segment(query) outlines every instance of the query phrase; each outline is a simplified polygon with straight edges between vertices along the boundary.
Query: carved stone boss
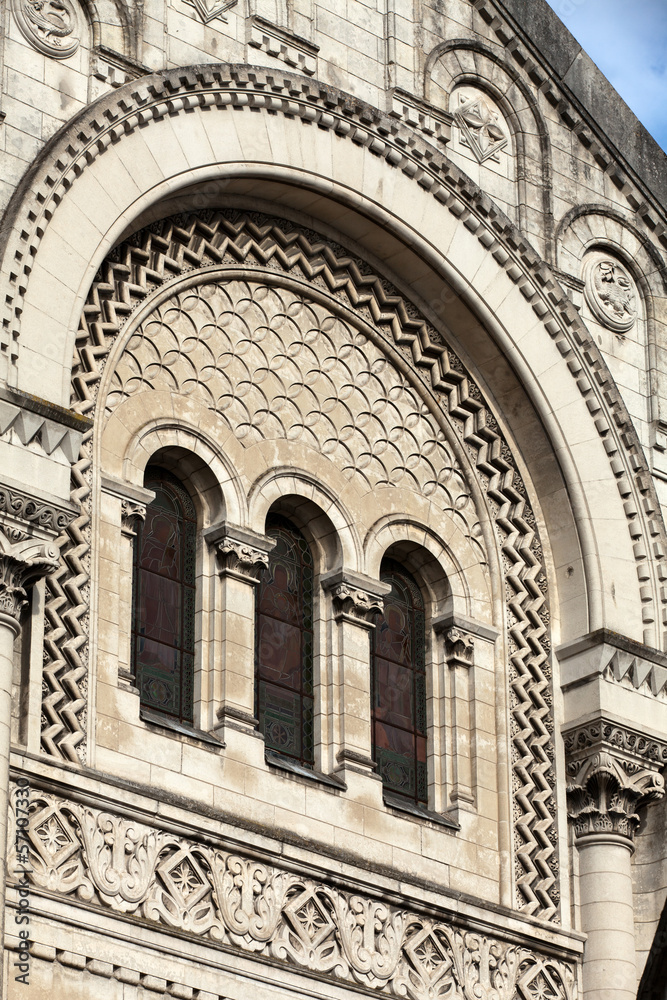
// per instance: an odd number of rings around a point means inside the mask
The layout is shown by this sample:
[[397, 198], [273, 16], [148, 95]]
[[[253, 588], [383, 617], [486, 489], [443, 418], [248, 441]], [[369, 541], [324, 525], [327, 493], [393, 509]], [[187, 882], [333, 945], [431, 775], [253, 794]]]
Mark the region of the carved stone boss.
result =
[[[274, 965], [287, 964], [306, 974], [325, 975], [384, 995], [421, 1000], [450, 997], [457, 1000], [527, 1000], [575, 1000], [575, 965], [455, 924], [446, 916], [397, 908], [380, 897], [354, 893], [227, 849], [223, 842], [210, 846], [112, 813], [34, 790], [28, 831], [30, 880], [38, 889], [92, 905], [108, 911], [197, 936], [216, 946], [252, 954]], [[16, 870], [16, 858], [10, 853], [9, 872]]]
[[639, 823], [638, 806], [664, 797], [665, 783], [661, 771], [667, 764], [667, 743], [638, 733], [626, 727], [603, 719], [572, 730], [564, 735], [567, 764], [568, 783], [567, 787], [568, 813], [578, 839], [591, 835], [614, 834], [633, 842]]

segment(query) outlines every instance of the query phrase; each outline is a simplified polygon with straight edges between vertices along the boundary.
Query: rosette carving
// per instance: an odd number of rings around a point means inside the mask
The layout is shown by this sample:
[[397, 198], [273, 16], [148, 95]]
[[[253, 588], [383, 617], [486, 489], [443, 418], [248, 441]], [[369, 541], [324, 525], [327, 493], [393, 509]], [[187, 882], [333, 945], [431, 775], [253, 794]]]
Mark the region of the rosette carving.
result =
[[12, 8], [17, 23], [26, 40], [42, 53], [53, 58], [64, 59], [74, 54], [80, 43], [80, 14], [74, 0], [12, 0]]
[[634, 325], [637, 318], [637, 295], [632, 277], [620, 263], [611, 259], [599, 259], [588, 263], [585, 272], [585, 298], [594, 315], [601, 323], [617, 333], [627, 333]]

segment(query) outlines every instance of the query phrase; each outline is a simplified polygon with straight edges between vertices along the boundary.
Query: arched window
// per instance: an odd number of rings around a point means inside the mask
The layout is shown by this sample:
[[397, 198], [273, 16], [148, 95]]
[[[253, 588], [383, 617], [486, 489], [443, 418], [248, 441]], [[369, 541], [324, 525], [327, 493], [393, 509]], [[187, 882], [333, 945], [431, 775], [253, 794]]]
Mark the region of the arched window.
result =
[[384, 614], [376, 620], [372, 643], [372, 733], [373, 755], [386, 790], [401, 796], [415, 804], [426, 805], [428, 797], [426, 751], [425, 616], [422, 594], [414, 578], [394, 560], [384, 559], [381, 568], [381, 581], [391, 586], [391, 591], [384, 601]]
[[155, 499], [147, 506], [145, 522], [138, 527], [134, 549], [133, 604], [133, 665], [142, 707], [186, 723], [193, 723], [193, 709], [196, 533], [196, 516], [193, 501], [181, 482], [167, 470], [149, 466], [145, 480], [146, 487], [155, 492]]
[[277, 542], [269, 557], [269, 567], [264, 572], [257, 593], [256, 712], [267, 748], [278, 752], [308, 767], [312, 767], [314, 759], [313, 720], [313, 562], [311, 550], [305, 538], [287, 519], [271, 514], [267, 521], [266, 533]]

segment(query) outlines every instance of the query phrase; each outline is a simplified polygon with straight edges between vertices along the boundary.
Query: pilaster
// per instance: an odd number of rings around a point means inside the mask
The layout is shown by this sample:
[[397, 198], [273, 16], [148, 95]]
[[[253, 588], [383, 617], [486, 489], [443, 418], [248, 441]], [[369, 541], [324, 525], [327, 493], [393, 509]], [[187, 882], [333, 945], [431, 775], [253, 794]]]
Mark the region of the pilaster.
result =
[[[346, 782], [355, 781], [355, 775], [378, 780], [376, 765], [372, 758], [370, 664], [370, 632], [375, 628], [375, 618], [382, 613], [384, 605], [383, 599], [390, 591], [390, 587], [376, 580], [341, 569], [322, 577], [322, 587], [331, 593], [334, 624], [332, 667], [332, 682], [334, 731], [337, 735], [334, 768]], [[372, 796], [377, 790], [369, 790]]]
[[217, 704], [215, 733], [228, 744], [251, 736], [255, 745], [246, 745], [246, 751], [254, 755], [260, 751], [259, 743], [256, 739], [258, 721], [255, 715], [255, 592], [263, 570], [268, 567], [269, 555], [275, 544], [273, 539], [226, 522], [221, 522], [206, 530], [203, 536], [216, 553], [221, 589], [219, 607], [222, 627], [220, 663], [215, 668], [213, 695]]
[[74, 516], [69, 509], [42, 496], [37, 497], [6, 485], [0, 487], [0, 941], [4, 938], [4, 905], [6, 878], [8, 795], [9, 783], [9, 760], [11, 736], [11, 704], [14, 654], [14, 641], [20, 630], [22, 613], [28, 602], [28, 590], [36, 581], [58, 568], [59, 550], [56, 539]]
[[448, 731], [445, 745], [449, 759], [447, 782], [449, 789], [448, 802], [443, 805], [452, 811], [475, 811], [477, 807], [477, 760], [478, 752], [477, 699], [478, 675], [482, 672], [493, 672], [493, 647], [499, 634], [497, 630], [474, 620], [447, 613], [433, 621], [434, 632], [443, 639], [445, 663], [448, 675], [446, 680]]

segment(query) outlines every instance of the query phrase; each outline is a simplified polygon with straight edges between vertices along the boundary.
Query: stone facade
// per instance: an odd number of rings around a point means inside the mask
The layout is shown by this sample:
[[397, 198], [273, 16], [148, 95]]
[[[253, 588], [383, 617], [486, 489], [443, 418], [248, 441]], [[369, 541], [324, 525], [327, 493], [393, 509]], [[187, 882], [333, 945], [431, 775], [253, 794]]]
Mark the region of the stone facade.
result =
[[[661, 965], [667, 858], [662, 826], [667, 738], [667, 268], [666, 159], [542, 0], [381, 0], [112, 0], [11, 1], [0, 40], [2, 79], [0, 442], [0, 782], [5, 934], [3, 997], [222, 1000], [371, 996], [434, 1000], [650, 1000]], [[312, 563], [307, 704], [309, 757], [283, 752], [262, 720], [259, 598], [276, 550], [275, 517], [292, 526]], [[139, 665], [141, 543], [156, 503], [155, 468], [190, 499], [192, 532], [187, 621], [179, 631], [185, 710], [162, 710]], [[381, 762], [376, 730], [379, 625], [393, 595], [390, 566], [409, 574], [420, 610], [421, 722], [423, 790], [402, 798]]]

